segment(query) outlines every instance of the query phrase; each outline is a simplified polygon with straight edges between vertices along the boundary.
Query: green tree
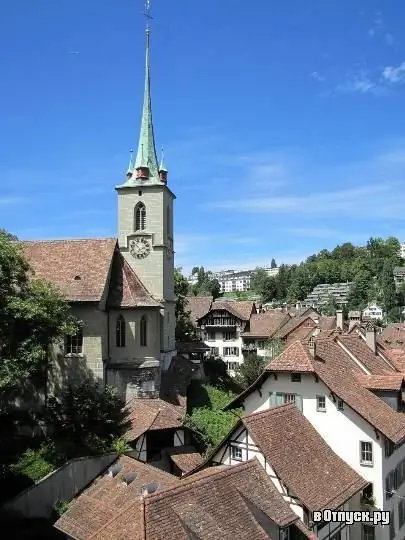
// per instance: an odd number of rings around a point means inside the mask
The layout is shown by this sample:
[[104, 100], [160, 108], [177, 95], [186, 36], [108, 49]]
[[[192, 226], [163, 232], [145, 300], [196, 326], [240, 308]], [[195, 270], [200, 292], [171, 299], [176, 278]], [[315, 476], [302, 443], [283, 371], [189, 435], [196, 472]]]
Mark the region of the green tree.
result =
[[327, 316], [331, 316], [335, 315], [338, 305], [334, 296], [330, 295], [329, 296], [328, 301], [321, 309], [323, 315]]
[[197, 276], [197, 283], [193, 285], [191, 291], [193, 295], [198, 296], [203, 296], [208, 295], [213, 296], [214, 300], [220, 296], [220, 285], [217, 279], [213, 277], [213, 273], [209, 271], [205, 271], [204, 267], [193, 267], [192, 274]]
[[382, 272], [382, 290], [384, 306], [386, 311], [388, 312], [396, 306], [396, 288], [393, 273], [393, 263], [391, 259], [387, 259], [384, 264]]
[[187, 302], [186, 298], [189, 292], [189, 284], [185, 277], [183, 276], [181, 268], [175, 268], [174, 275], [174, 292], [176, 299], [175, 311], [176, 323], [175, 336], [176, 334], [176, 340], [181, 341], [192, 341], [195, 336], [195, 328], [190, 318], [190, 313], [187, 309], [186, 302]]
[[244, 389], [248, 387], [256, 381], [263, 371], [266, 365], [265, 359], [257, 354], [249, 354], [244, 360], [240, 367], [240, 370], [235, 378], [237, 383]]
[[29, 279], [29, 266], [23, 255], [19, 245], [11, 241], [6, 234], [0, 232], [0, 389], [5, 392], [20, 393], [24, 386], [24, 381], [42, 389], [46, 386], [50, 346], [61, 339], [68, 333], [73, 333], [77, 327], [77, 323], [70, 314], [70, 307], [55, 288], [41, 280]]
[[357, 275], [350, 292], [348, 296], [348, 308], [351, 310], [362, 310], [367, 306], [369, 298], [370, 284], [370, 276], [367, 272], [362, 272]]
[[46, 415], [47, 423], [54, 438], [56, 438], [58, 447], [64, 451], [69, 458], [75, 455], [83, 455], [109, 451], [117, 444], [117, 440], [123, 437], [130, 426], [128, 419], [128, 412], [125, 408], [125, 402], [119, 398], [115, 390], [109, 387], [105, 387], [88, 379], [77, 388], [67, 387], [59, 398], [51, 396], [48, 401]]

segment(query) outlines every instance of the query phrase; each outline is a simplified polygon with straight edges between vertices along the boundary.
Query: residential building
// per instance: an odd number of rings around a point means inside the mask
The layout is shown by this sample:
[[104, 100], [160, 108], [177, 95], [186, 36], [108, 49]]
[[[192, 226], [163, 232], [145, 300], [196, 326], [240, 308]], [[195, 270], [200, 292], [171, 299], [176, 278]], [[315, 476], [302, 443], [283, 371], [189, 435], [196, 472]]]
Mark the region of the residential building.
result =
[[346, 283], [322, 284], [317, 285], [303, 302], [304, 307], [305, 306], [321, 307], [329, 302], [330, 298], [333, 298], [337, 304], [341, 306], [347, 304], [348, 296], [352, 285], [351, 281]]
[[393, 271], [395, 283], [398, 288], [404, 283], [405, 283], [405, 267], [394, 267], [394, 269]]
[[318, 525], [311, 520], [312, 512], [326, 510], [360, 510], [363, 492], [369, 483], [334, 452], [294, 404], [290, 403], [268, 409], [264, 411], [243, 416], [232, 431], [210, 454], [205, 461], [196, 470], [209, 466], [223, 464], [230, 465], [256, 458], [266, 472], [285, 501], [304, 523], [307, 527], [312, 529], [318, 539], [338, 538], [345, 540], [361, 538], [361, 525], [357, 523], [350, 526], [335, 522]]
[[362, 311], [362, 320], [366, 321], [369, 320], [382, 320], [384, 317], [384, 313], [383, 309], [374, 302], [370, 304]]
[[[251, 279], [255, 271], [256, 270], [223, 270], [212, 274], [213, 278], [217, 279], [220, 285], [220, 293], [237, 292], [245, 292], [251, 289]], [[272, 268], [269, 266], [263, 268], [269, 276], [275, 276], [278, 274], [279, 268]], [[195, 274], [191, 274], [188, 278], [188, 282], [192, 285], [197, 284], [198, 276]]]
[[197, 320], [197, 326], [201, 337], [205, 344], [209, 346], [211, 355], [221, 357], [227, 365], [228, 372], [232, 375], [239, 370], [240, 365], [244, 359], [242, 350], [243, 342], [242, 334], [247, 329], [252, 314], [256, 312], [255, 302], [249, 301], [229, 302], [217, 301], [212, 303], [209, 311]]
[[403, 540], [405, 533], [405, 525], [402, 500], [405, 496], [405, 420], [403, 400], [404, 374], [398, 371], [393, 362], [378, 345], [375, 329], [369, 324], [364, 333], [345, 334], [340, 330], [326, 337], [293, 342], [279, 357], [273, 359], [259, 379], [253, 385], [234, 400], [228, 407], [243, 407], [246, 415], [266, 410], [279, 404], [293, 402], [300, 410], [335, 453], [370, 484], [366, 496], [373, 496], [376, 507], [391, 512], [392, 524], [363, 530], [365, 536], [379, 540]]
[[275, 310], [271, 310], [263, 313], [253, 313], [251, 316], [248, 329], [242, 334], [242, 350], [245, 356], [250, 353], [254, 353], [260, 356], [271, 358], [273, 357], [274, 351], [271, 346], [270, 340], [278, 330], [286, 324], [291, 318], [287, 313]]
[[405, 242], [402, 242], [400, 245], [400, 247], [399, 256], [404, 259], [405, 259]]
[[55, 528], [65, 534], [67, 539], [76, 540], [120, 540], [127, 539], [163, 540], [174, 539], [179, 540], [198, 539], [211, 540], [237, 538], [242, 540], [261, 539], [303, 540], [310, 537], [310, 532], [285, 501], [256, 459], [232, 466], [214, 467], [181, 479], [124, 455], [112, 465], [69, 505], [68, 510], [55, 522]]

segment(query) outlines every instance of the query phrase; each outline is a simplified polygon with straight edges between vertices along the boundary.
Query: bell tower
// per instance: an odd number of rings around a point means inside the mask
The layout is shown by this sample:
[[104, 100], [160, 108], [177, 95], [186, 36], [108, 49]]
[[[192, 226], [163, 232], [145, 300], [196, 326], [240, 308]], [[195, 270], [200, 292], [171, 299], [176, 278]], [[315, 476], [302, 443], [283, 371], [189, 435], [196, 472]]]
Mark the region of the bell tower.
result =
[[160, 319], [161, 325], [160, 331], [162, 369], [167, 369], [171, 359], [175, 354], [175, 311], [174, 278], [173, 223], [173, 205], [175, 196], [168, 186], [168, 172], [163, 162], [163, 151], [160, 166], [157, 158], [152, 113], [150, 63], [150, 0], [145, 1], [146, 32], [146, 53], [144, 83], [144, 95], [139, 140], [135, 161], [132, 154], [124, 182], [115, 188], [118, 194], [118, 238], [120, 251], [148, 290], [163, 306]]

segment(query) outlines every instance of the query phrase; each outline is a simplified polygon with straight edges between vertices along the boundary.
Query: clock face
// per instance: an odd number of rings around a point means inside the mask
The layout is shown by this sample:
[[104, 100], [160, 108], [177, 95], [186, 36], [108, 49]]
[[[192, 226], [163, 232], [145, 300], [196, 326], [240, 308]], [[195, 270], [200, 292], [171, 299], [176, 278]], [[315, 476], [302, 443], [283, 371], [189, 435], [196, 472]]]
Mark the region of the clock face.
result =
[[150, 252], [151, 248], [150, 243], [144, 238], [137, 238], [139, 239], [132, 240], [130, 243], [130, 252], [135, 258], [142, 259], [148, 256]]

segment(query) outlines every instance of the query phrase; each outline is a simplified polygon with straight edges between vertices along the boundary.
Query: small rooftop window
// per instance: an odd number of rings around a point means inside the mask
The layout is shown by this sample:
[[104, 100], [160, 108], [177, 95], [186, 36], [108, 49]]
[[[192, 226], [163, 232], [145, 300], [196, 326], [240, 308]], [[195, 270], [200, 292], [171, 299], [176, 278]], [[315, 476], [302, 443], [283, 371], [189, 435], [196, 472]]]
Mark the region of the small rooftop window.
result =
[[117, 474], [121, 471], [122, 467], [123, 466], [119, 464], [115, 464], [109, 469], [108, 474], [109, 476], [113, 478], [117, 476]]
[[160, 487], [158, 483], [152, 482], [153, 483], [148, 483], [143, 485], [141, 489], [141, 492], [143, 496], [147, 495], [152, 494], [157, 491], [159, 487]]
[[128, 474], [124, 475], [123, 481], [127, 486], [129, 485], [137, 478], [138, 474], [135, 472], [129, 472]]
[[77, 275], [74, 277], [74, 280], [81, 280], [81, 276]]

